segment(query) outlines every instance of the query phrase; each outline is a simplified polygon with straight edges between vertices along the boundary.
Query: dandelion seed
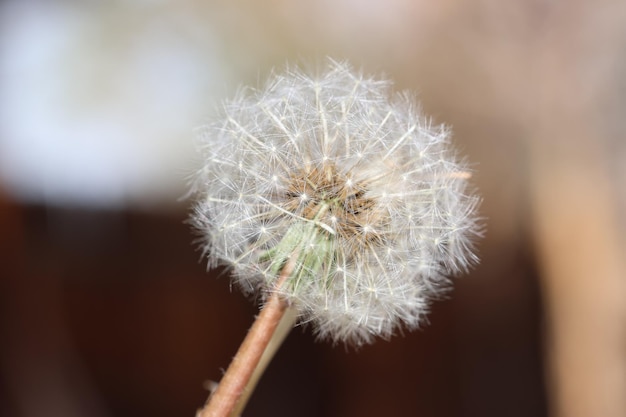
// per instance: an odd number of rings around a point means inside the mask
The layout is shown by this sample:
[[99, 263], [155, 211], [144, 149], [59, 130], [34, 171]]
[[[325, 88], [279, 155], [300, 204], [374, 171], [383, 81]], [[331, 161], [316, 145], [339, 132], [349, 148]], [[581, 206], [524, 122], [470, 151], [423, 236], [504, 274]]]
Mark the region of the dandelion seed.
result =
[[[223, 262], [232, 266], [234, 280], [244, 292], [258, 292], [263, 296], [278, 290], [299, 312], [301, 322], [310, 323], [319, 337], [358, 345], [371, 342], [378, 336], [387, 338], [401, 328], [415, 328], [421, 323], [430, 301], [448, 286], [448, 276], [466, 269], [478, 260], [472, 251], [473, 239], [480, 233], [475, 214], [478, 198], [468, 192], [468, 169], [451, 148], [448, 130], [443, 126], [432, 126], [407, 95], [392, 95], [390, 83], [361, 75], [345, 64], [331, 61], [326, 71], [312, 78], [294, 69], [285, 75], [275, 75], [263, 91], [245, 91], [225, 105], [222, 121], [205, 127], [198, 142], [206, 164], [198, 173], [195, 184], [198, 200], [193, 221], [202, 234], [211, 266]], [[295, 257], [292, 275], [277, 288], [281, 268]]]

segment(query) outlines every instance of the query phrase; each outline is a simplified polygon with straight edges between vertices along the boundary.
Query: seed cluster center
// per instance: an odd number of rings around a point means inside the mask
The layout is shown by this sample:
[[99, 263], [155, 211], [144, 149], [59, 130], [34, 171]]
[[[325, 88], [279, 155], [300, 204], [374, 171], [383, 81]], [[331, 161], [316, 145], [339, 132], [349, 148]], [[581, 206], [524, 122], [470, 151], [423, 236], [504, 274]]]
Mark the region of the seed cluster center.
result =
[[283, 208], [301, 217], [323, 223], [336, 232], [339, 237], [352, 241], [370, 244], [381, 241], [381, 227], [385, 222], [385, 212], [376, 199], [368, 196], [368, 189], [366, 184], [354, 180], [348, 175], [338, 172], [334, 164], [326, 162], [317, 166], [305, 167], [291, 174], [289, 179]]

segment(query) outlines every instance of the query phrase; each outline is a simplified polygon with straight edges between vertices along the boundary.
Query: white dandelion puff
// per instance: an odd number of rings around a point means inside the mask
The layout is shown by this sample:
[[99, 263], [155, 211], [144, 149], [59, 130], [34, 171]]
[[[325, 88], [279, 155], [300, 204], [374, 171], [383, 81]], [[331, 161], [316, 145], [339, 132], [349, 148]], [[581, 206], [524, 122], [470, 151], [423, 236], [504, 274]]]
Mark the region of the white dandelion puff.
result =
[[[313, 77], [296, 70], [272, 77], [263, 90], [245, 90], [225, 105], [220, 121], [202, 128], [198, 143], [205, 162], [194, 183], [198, 199], [192, 221], [201, 233], [210, 264], [226, 263], [232, 267], [233, 277], [244, 292], [263, 295], [278, 291], [298, 310], [301, 322], [310, 323], [318, 337], [359, 345], [372, 342], [377, 336], [387, 338], [402, 328], [413, 329], [421, 323], [430, 301], [448, 286], [448, 276], [463, 271], [478, 260], [473, 251], [473, 239], [481, 233], [475, 212], [479, 198], [468, 191], [468, 168], [451, 148], [449, 131], [424, 117], [408, 95], [392, 95], [390, 82], [364, 76], [342, 63], [331, 61], [325, 71]], [[277, 278], [289, 260], [295, 266], [288, 280], [277, 287]]]

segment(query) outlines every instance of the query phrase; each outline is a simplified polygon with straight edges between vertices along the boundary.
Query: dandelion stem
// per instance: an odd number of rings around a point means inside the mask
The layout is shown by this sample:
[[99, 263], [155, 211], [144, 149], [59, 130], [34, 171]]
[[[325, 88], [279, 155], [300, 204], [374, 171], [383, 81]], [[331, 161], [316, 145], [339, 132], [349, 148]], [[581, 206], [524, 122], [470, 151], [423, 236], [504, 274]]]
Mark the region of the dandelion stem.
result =
[[[214, 393], [211, 394], [205, 407], [197, 413], [197, 417], [235, 417], [242, 411], [256, 383], [278, 347], [281, 340], [277, 340], [285, 337], [288, 329], [292, 328], [283, 319], [289, 317], [295, 321], [294, 314], [285, 315], [289, 309], [287, 301], [282, 298], [278, 291], [273, 291], [249, 331]], [[293, 272], [297, 254], [293, 254], [282, 270], [275, 287], [280, 288]], [[277, 332], [279, 326], [283, 331]]]
[[292, 307], [288, 307], [278, 325], [261, 357], [261, 358], [241, 396], [234, 411], [231, 413], [231, 417], [237, 417], [241, 415], [260, 378], [271, 361], [284, 340], [294, 326], [298, 317], [298, 313], [296, 309]]

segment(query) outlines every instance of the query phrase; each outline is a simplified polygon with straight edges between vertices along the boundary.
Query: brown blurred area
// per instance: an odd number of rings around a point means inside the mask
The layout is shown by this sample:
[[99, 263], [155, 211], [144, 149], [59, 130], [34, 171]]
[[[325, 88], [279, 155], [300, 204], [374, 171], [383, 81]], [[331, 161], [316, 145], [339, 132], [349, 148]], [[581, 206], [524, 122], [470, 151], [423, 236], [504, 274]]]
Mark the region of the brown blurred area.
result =
[[[452, 126], [456, 145], [475, 167], [474, 180], [484, 200], [481, 210], [488, 232], [479, 246], [481, 265], [457, 280], [449, 298], [433, 305], [427, 327], [354, 351], [314, 341], [307, 329], [294, 329], [262, 379], [244, 416], [491, 416], [626, 417], [626, 183], [626, 6], [623, 2], [452, 0], [437, 2], [388, 1], [248, 2], [155, 2], [143, 19], [187, 13], [215, 28], [222, 64], [248, 84], [286, 61], [317, 63], [327, 55], [348, 59], [369, 72], [386, 72], [399, 87], [416, 90], [427, 114]], [[189, 201], [171, 202], [154, 211], [131, 205], [112, 209], [20, 200], [7, 189], [0, 189], [0, 415], [13, 417], [66, 416], [192, 416], [206, 399], [205, 380], [219, 380], [258, 309], [231, 287], [220, 270], [206, 272], [186, 223]], [[141, 31], [143, 20], [127, 31]], [[124, 6], [117, 4], [115, 13], [124, 13]]]
[[[202, 382], [219, 379], [254, 317], [256, 307], [230, 288], [228, 278], [215, 271], [207, 274], [192, 245], [184, 208], [164, 214], [124, 211], [89, 210], [19, 205], [6, 199], [2, 200], [2, 357], [3, 416], [150, 416], [192, 415], [208, 396]], [[277, 355], [249, 404], [246, 415], [353, 416], [404, 415], [436, 416], [483, 415], [545, 415], [545, 395], [542, 374], [539, 291], [529, 254], [522, 248], [501, 245], [483, 248], [483, 266], [475, 273], [459, 280], [451, 298], [435, 304], [427, 327], [419, 331], [368, 346], [357, 352], [314, 341], [307, 329], [295, 329]]]

